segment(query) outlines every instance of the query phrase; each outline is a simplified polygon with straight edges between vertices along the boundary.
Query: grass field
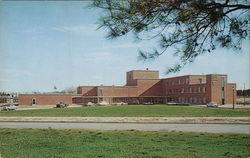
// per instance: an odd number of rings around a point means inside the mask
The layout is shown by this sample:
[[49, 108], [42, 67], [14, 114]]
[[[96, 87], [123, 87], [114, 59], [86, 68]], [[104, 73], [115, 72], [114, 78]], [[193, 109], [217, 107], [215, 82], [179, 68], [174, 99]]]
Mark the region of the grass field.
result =
[[171, 132], [170, 133], [160, 132], [118, 131], [96, 131], [74, 130], [35, 129], [0, 129], [0, 152], [2, 157], [7, 158], [43, 158], [47, 157], [64, 158], [126, 158], [163, 158], [167, 157], [172, 158], [213, 158], [218, 157], [247, 158], [250, 154], [250, 136], [242, 134], [221, 134], [193, 133]]
[[145, 106], [139, 105], [135, 106], [134, 104], [129, 106], [112, 106], [90, 107], [78, 107], [74, 108], [56, 109], [57, 108], [50, 109], [36, 110], [16, 111], [0, 112], [0, 116], [47, 116], [64, 117], [75, 116], [84, 117], [88, 116], [105, 117], [131, 117], [135, 116], [142, 117], [164, 117], [162, 116], [169, 117], [225, 117], [243, 117], [250, 116], [250, 110], [238, 110], [226, 109], [208, 108], [196, 107], [174, 106], [158, 105], [148, 106], [150, 105]]

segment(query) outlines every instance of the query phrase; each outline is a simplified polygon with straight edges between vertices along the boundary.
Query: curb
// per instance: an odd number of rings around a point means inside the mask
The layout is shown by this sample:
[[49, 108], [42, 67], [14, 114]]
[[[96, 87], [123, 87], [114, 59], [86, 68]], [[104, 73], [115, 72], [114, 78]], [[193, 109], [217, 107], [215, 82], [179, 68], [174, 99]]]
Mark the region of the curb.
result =
[[173, 124], [250, 124], [250, 117], [0, 117], [0, 122], [43, 122], [74, 123], [154, 123]]

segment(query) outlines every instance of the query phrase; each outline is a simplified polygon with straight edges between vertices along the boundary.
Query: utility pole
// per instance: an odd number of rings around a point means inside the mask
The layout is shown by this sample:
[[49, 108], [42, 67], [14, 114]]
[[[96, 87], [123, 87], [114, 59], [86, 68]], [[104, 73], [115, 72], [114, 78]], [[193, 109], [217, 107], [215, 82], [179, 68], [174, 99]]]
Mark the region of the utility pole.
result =
[[245, 82], [244, 85], [243, 95], [244, 101], [244, 105], [246, 105], [245, 100]]
[[234, 98], [235, 94], [234, 96], [235, 87], [231, 88], [233, 89], [233, 110], [234, 108]]

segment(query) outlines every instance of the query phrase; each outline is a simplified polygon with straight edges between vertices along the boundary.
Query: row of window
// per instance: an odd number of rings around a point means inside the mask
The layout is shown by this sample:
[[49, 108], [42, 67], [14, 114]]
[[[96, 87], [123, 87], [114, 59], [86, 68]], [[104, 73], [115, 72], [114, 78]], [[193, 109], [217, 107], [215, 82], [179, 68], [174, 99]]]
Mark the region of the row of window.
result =
[[[176, 79], [171, 81], [171, 79], [169, 82], [169, 80], [164, 83], [167, 85], [178, 85], [189, 84], [189, 78], [183, 78], [176, 80]], [[199, 78], [197, 83], [202, 84], [203, 84], [207, 82], [204, 80], [205, 79]]]
[[196, 103], [201, 104], [206, 104], [207, 102], [207, 98], [203, 97], [204, 98], [194, 97], [178, 97], [180, 98], [176, 98], [178, 102], [183, 103], [191, 103], [198, 104]]
[[191, 88], [187, 88], [175, 89], [169, 89], [168, 92], [169, 94], [184, 93], [205, 93], [207, 91], [206, 87], [195, 87]]
[[185, 84], [189, 84], [189, 79], [187, 78], [182, 78], [178, 80], [166, 81], [165, 84], [168, 85], [178, 85]]

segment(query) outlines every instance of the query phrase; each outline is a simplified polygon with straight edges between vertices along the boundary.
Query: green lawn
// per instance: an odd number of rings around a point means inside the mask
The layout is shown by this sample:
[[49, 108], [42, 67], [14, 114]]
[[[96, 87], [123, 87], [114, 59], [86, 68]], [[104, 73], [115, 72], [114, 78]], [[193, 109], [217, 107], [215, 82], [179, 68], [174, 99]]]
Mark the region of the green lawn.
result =
[[58, 158], [140, 158], [163, 158], [167, 157], [172, 158], [213, 158], [217, 157], [246, 158], [250, 156], [250, 136], [245, 134], [219, 134], [197, 133], [169, 132], [171, 133], [161, 132], [150, 132], [128, 131], [97, 131], [75, 130], [35, 129], [0, 129], [0, 152], [2, 157], [7, 158]]
[[208, 108], [196, 107], [176, 106], [156, 105], [148, 106], [150, 105], [145, 106], [139, 105], [135, 106], [134, 104], [129, 106], [112, 106], [90, 107], [79, 107], [75, 108], [55, 109], [57, 108], [49, 109], [37, 110], [17, 111], [13, 111], [3, 112], [5, 111], [0, 112], [0, 116], [54, 116], [59, 117], [80, 116], [84, 117], [85, 116], [113, 117], [130, 117], [134, 116], [143, 117], [141, 116], [150, 117], [160, 117], [164, 116], [169, 117], [208, 117], [212, 116], [217, 117], [241, 117], [250, 116], [250, 110], [238, 110], [226, 109]]

